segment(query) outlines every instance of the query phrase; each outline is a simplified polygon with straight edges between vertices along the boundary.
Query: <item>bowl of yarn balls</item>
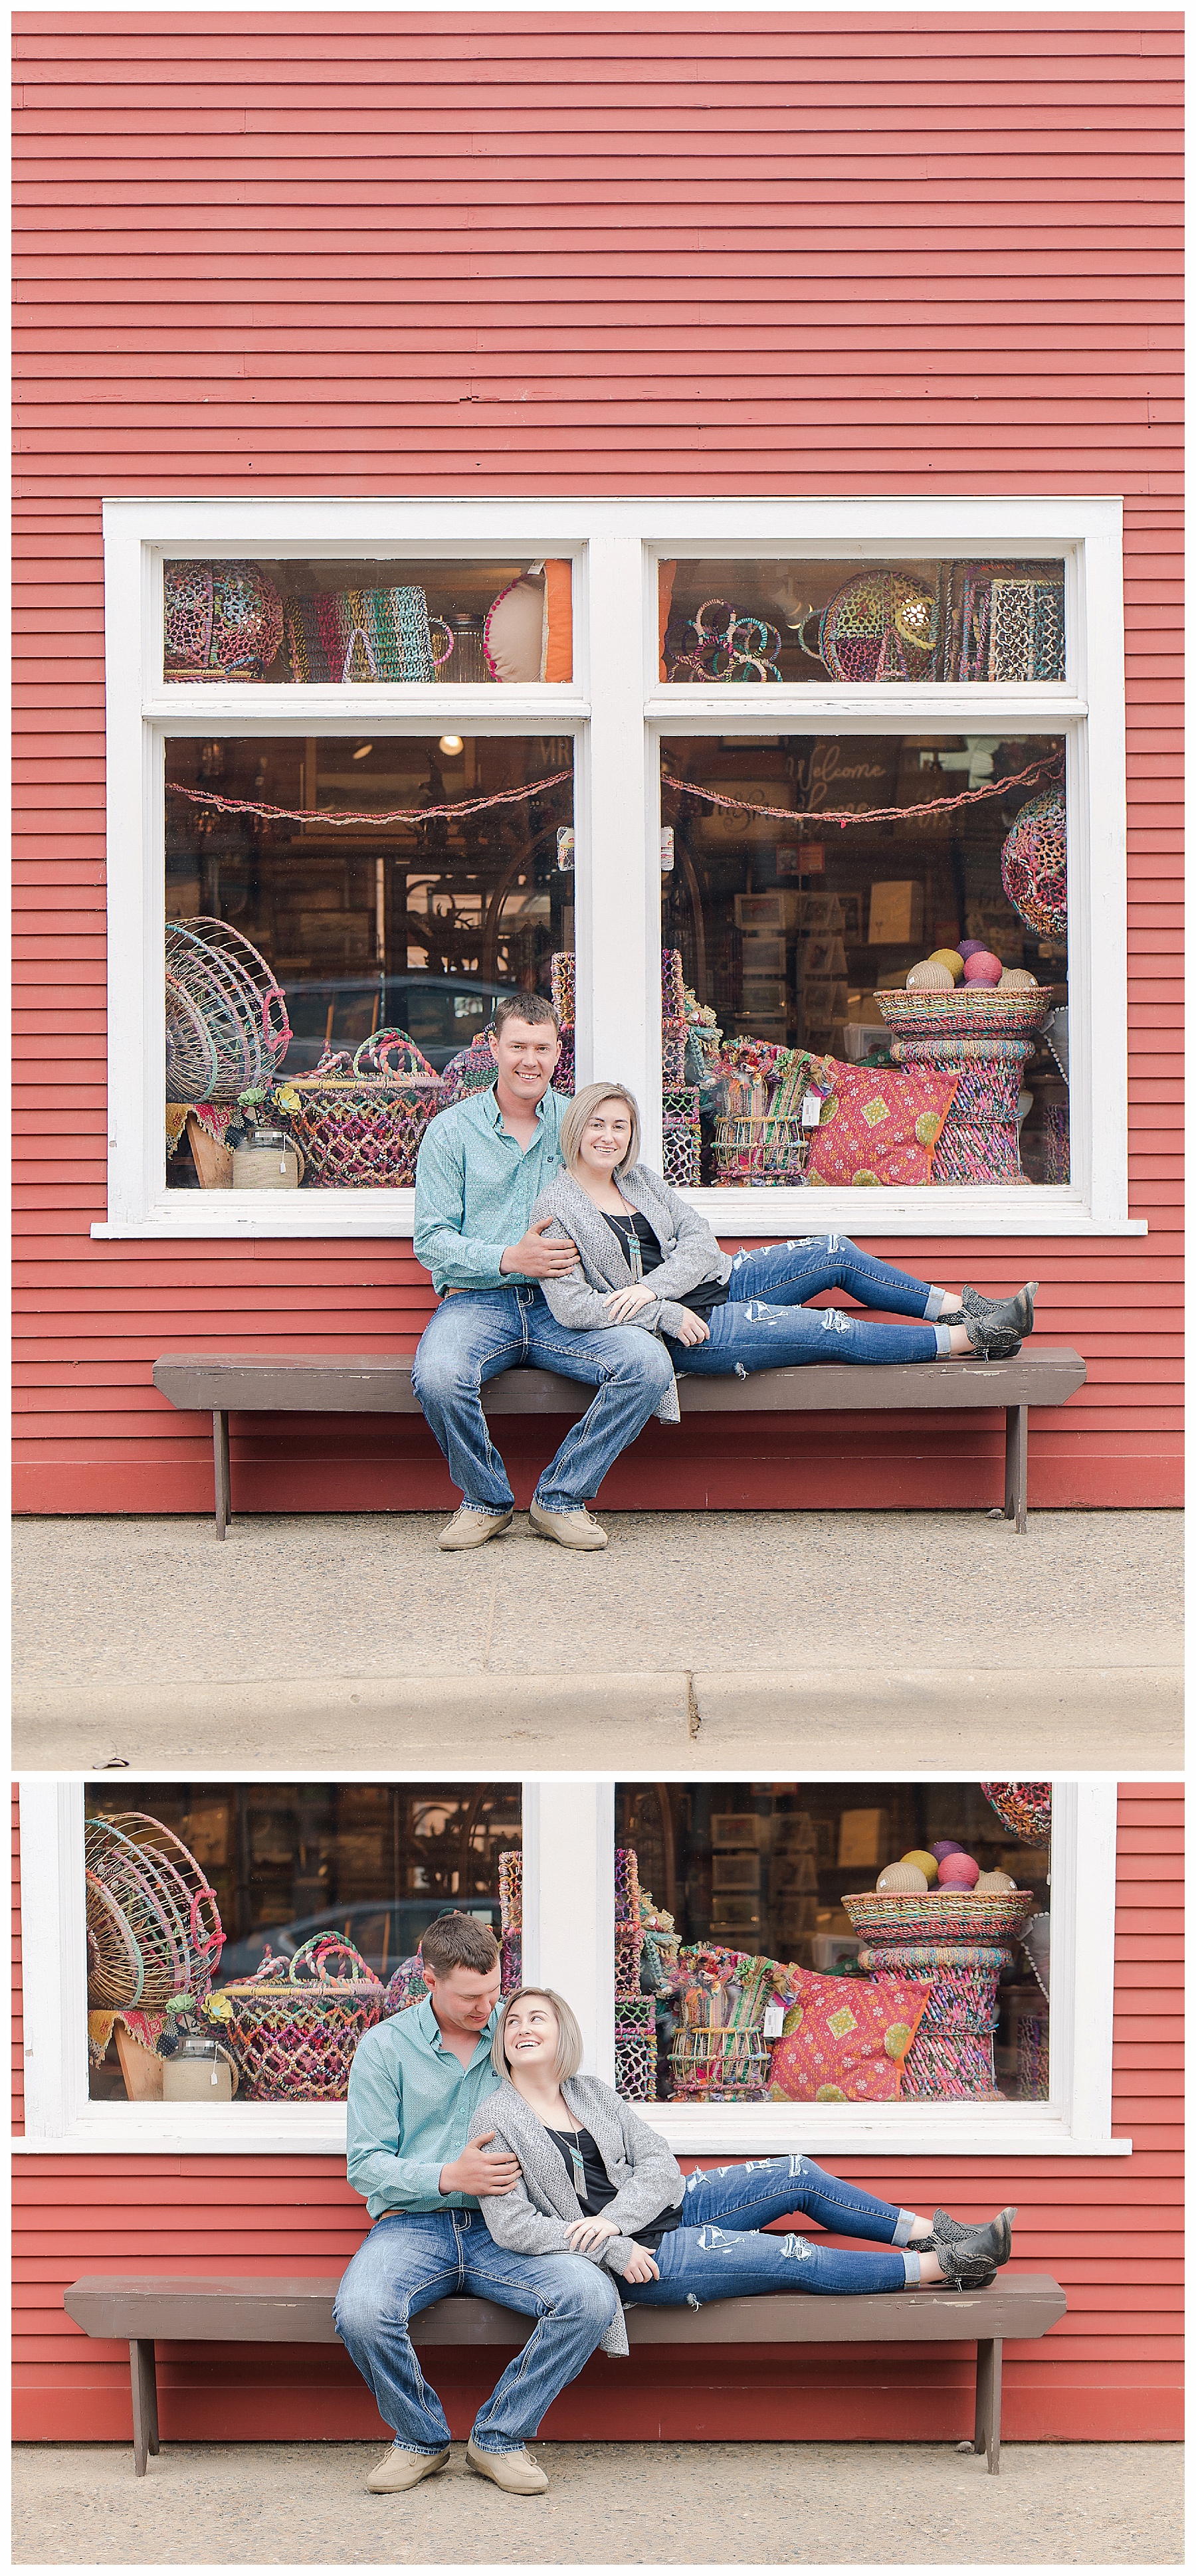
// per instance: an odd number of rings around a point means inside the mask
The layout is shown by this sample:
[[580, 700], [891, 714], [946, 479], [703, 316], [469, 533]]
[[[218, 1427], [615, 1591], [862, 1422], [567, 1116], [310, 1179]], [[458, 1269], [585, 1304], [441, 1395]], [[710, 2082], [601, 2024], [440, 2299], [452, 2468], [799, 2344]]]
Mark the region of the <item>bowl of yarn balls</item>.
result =
[[1008, 1873], [1000, 1869], [985, 1870], [963, 1846], [952, 1840], [939, 1840], [926, 1849], [915, 1847], [881, 1869], [873, 1893], [844, 1897], [843, 1903], [854, 1929], [875, 1938], [901, 1942], [989, 1943], [1018, 1936], [1037, 1901], [1032, 1892], [1020, 1891]]
[[904, 991], [878, 991], [875, 996], [883, 1018], [897, 1035], [1017, 1035], [1040, 1029], [1054, 1002], [1053, 986], [1041, 986], [1027, 968], [1005, 964], [983, 941], [966, 939], [956, 947], [940, 947], [908, 970]]

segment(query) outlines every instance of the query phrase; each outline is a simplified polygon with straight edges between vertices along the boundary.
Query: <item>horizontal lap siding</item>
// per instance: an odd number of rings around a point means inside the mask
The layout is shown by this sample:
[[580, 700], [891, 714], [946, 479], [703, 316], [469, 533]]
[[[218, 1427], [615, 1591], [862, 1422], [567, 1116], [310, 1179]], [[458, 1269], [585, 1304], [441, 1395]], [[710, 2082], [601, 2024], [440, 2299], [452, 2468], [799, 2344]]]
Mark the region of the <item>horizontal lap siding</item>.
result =
[[[1031, 1493], [1037, 1505], [1167, 1504], [1179, 1501], [1179, 21], [1156, 15], [769, 16], [420, 17], [418, 13], [231, 14], [23, 15], [17, 40], [18, 325], [17, 706], [18, 1501], [24, 1510], [204, 1511], [212, 1499], [207, 1432], [155, 1395], [150, 1363], [166, 1347], [411, 1349], [430, 1306], [427, 1279], [403, 1244], [100, 1245], [88, 1228], [105, 1211], [106, 1065], [101, 497], [106, 494], [755, 493], [1121, 493], [1125, 495], [1130, 887], [1131, 1207], [1151, 1228], [1145, 1240], [1001, 1245], [898, 1241], [878, 1248], [931, 1277], [1042, 1281], [1041, 1329], [1086, 1352], [1090, 1384], [1064, 1413], [1032, 1424]], [[997, 1426], [922, 1422], [688, 1425], [671, 1442], [650, 1430], [603, 1487], [609, 1504], [985, 1504], [1000, 1482]], [[438, 1508], [451, 1494], [430, 1440], [413, 1426], [233, 1423], [234, 1493], [245, 1509]], [[533, 1434], [509, 1435], [521, 1502], [543, 1453]]]
[[[1128, 2159], [1055, 2160], [838, 2158], [835, 2168], [900, 2205], [981, 2215], [1012, 2199], [1019, 2207], [1013, 2270], [1051, 2271], [1065, 2287], [1069, 2312], [1044, 2342], [1006, 2348], [1005, 2432], [1008, 2439], [1179, 2439], [1182, 2216], [1182, 1792], [1173, 1784], [1129, 1783], [1120, 1789], [1117, 1869], [1113, 2129], [1134, 2143]], [[336, 2274], [362, 2237], [362, 2209], [334, 2158], [18, 2157], [15, 2167], [15, 2427], [19, 2439], [129, 2439], [127, 2351], [87, 2340], [62, 2311], [62, 2289], [83, 2272], [122, 2270]], [[545, 2419], [546, 2438], [963, 2438], [970, 2436], [972, 2375], [968, 2354], [884, 2350], [755, 2353], [638, 2354], [616, 2372], [599, 2356]], [[164, 2439], [371, 2438], [382, 2427], [346, 2356], [336, 2348], [165, 2347], [160, 2370]], [[456, 2436], [467, 2431], [494, 2366], [455, 2352], [429, 2357]]]

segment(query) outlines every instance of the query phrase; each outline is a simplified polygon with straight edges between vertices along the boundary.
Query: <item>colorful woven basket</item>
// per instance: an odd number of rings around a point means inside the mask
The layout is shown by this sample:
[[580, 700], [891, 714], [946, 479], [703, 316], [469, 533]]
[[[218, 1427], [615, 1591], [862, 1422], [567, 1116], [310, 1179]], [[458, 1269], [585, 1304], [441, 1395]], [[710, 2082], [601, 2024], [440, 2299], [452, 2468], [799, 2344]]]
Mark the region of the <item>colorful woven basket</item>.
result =
[[91, 1818], [84, 1827], [89, 2009], [134, 2006], [144, 2009], [163, 2009], [173, 1995], [206, 1993], [225, 1941], [215, 1894], [191, 1852], [172, 1831], [150, 1815], [134, 1811], [111, 1818]]
[[287, 642], [294, 681], [312, 683], [431, 683], [454, 652], [454, 632], [441, 620], [430, 620], [424, 591], [414, 585], [394, 588], [322, 594], [289, 603], [286, 618]]
[[442, 1080], [405, 1031], [389, 1028], [364, 1041], [352, 1056], [336, 1053], [326, 1057], [313, 1075], [299, 1076], [276, 1087], [271, 1105], [286, 1118], [307, 1159], [306, 1185], [327, 1188], [394, 1188], [414, 1185], [416, 1156], [428, 1126], [442, 1105]]
[[252, 1979], [232, 1981], [209, 1997], [204, 2011], [222, 2030], [239, 2069], [246, 2098], [253, 2100], [341, 2101], [346, 2098], [352, 2057], [363, 2034], [381, 2018], [387, 1991], [352, 1944], [336, 1935], [313, 1936], [288, 1962], [274, 1958], [269, 1949]]
[[1047, 1845], [1051, 1836], [1052, 1790], [1050, 1781], [981, 1782], [982, 1793], [999, 1818], [1018, 1839], [1032, 1845]]
[[946, 993], [900, 990], [877, 991], [874, 996], [883, 1020], [899, 1037], [980, 1038], [1017, 1037], [1040, 1030], [1054, 1005], [1054, 987], [1039, 987], [1033, 990], [1002, 992], [1000, 988], [971, 985]]
[[237, 930], [217, 917], [200, 917], [166, 924], [166, 1086], [168, 1102], [235, 1101], [247, 1088], [272, 1081], [292, 1037], [285, 997], [266, 960]]
[[1063, 788], [1054, 784], [1020, 810], [1004, 842], [1001, 854], [1001, 882], [1010, 902], [1028, 926], [1042, 938], [1063, 938], [1067, 930], [1067, 897], [1066, 803]]
[[164, 568], [164, 657], [166, 677], [211, 682], [260, 680], [277, 654], [283, 631], [282, 601], [274, 585], [254, 562], [226, 561], [168, 561]]
[[870, 1942], [881, 1941], [889, 1945], [996, 1944], [1016, 1939], [1038, 1902], [1033, 1892], [1019, 1891], [977, 1895], [969, 1891], [928, 1891], [924, 1893], [862, 1893], [841, 1899], [853, 1928]]
[[834, 596], [820, 615], [815, 641], [807, 642], [804, 624], [801, 634], [802, 651], [820, 661], [835, 680], [860, 683], [916, 681], [931, 677], [940, 630], [939, 606], [933, 594], [903, 571], [875, 570], [854, 577]]

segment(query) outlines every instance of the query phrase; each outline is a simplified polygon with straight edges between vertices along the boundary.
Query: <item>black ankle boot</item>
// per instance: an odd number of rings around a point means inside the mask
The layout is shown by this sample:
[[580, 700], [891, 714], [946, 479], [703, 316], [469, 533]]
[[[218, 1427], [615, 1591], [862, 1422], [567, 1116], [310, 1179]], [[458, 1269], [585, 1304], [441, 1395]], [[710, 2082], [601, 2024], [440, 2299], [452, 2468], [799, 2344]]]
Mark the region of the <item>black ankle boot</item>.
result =
[[970, 1344], [977, 1357], [985, 1361], [1002, 1360], [1017, 1356], [1022, 1346], [1020, 1335], [1005, 1323], [998, 1321], [993, 1315], [976, 1316], [965, 1312], [961, 1319]]
[[1010, 2206], [1000, 2212], [993, 2221], [982, 2227], [956, 2221], [940, 2208], [934, 2211], [931, 2235], [911, 2240], [906, 2250], [918, 2253], [931, 2252], [942, 2255], [943, 2246], [972, 2247], [999, 2268], [1009, 2260], [1016, 2207]]
[[991, 1301], [965, 1285], [961, 1291], [961, 1303], [965, 1320], [970, 1316], [980, 1317], [993, 1324], [1002, 1324], [1023, 1338], [1032, 1334], [1034, 1327], [1034, 1304], [1038, 1283], [1034, 1281], [1025, 1284], [1011, 1299]]

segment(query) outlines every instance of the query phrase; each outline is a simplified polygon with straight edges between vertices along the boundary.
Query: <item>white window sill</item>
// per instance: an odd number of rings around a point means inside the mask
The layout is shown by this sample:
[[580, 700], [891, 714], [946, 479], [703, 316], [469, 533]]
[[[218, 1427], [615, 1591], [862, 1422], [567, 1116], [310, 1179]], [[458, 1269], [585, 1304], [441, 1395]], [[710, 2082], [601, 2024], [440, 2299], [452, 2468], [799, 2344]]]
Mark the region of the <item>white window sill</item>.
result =
[[[729, 2157], [802, 2152], [817, 2161], [867, 2153], [918, 2156], [1129, 2156], [1131, 2139], [1078, 2135], [1046, 2104], [909, 2103], [876, 2105], [638, 2105], [639, 2114], [679, 2156], [725, 2154]], [[347, 2149], [345, 2105], [165, 2105], [88, 2103], [65, 2131], [52, 2137], [24, 2136], [13, 2141], [14, 2152], [36, 2154], [325, 2155], [343, 2160]]]
[[[769, 1240], [835, 1232], [853, 1237], [904, 1236], [927, 1239], [993, 1237], [1109, 1238], [1147, 1235], [1147, 1221], [1124, 1216], [1096, 1217], [1074, 1191], [1033, 1186], [1020, 1189], [946, 1188], [914, 1191], [702, 1188], [682, 1193], [727, 1243], [742, 1233]], [[410, 1238], [414, 1229], [414, 1191], [409, 1190], [288, 1192], [169, 1192], [144, 1217], [95, 1221], [89, 1231], [98, 1240]]]

